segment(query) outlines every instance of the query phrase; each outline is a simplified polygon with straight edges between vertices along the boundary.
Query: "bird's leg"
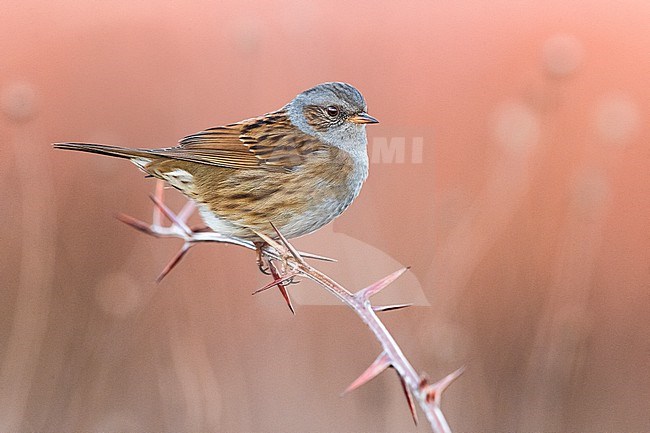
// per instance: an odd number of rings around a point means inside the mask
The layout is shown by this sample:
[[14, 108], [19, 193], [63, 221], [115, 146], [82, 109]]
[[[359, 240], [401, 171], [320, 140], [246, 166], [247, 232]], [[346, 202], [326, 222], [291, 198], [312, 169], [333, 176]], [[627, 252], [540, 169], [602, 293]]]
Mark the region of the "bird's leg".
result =
[[267, 275], [271, 275], [270, 266], [270, 261], [264, 253], [264, 249], [268, 246], [267, 242], [259, 241], [254, 243], [256, 250], [256, 261], [259, 269], [263, 274]]
[[291, 299], [285, 286], [292, 283], [293, 277], [285, 278], [286, 266], [283, 259], [275, 260], [268, 255], [269, 251], [272, 247], [265, 241], [254, 242], [257, 254], [257, 264], [261, 272], [267, 275], [272, 275], [274, 282], [257, 291], [254, 294], [274, 286], [277, 286], [284, 299], [292, 313], [295, 314]]

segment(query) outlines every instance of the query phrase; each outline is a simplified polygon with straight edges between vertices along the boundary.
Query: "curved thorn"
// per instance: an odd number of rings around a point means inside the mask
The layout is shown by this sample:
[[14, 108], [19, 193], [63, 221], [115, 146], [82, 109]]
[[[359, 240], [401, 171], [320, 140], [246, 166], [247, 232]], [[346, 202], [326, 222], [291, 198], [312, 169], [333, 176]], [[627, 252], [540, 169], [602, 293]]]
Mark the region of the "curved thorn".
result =
[[357, 388], [366, 383], [375, 377], [382, 372], [391, 365], [390, 357], [383, 351], [364, 372], [343, 391], [342, 395], [343, 395]]

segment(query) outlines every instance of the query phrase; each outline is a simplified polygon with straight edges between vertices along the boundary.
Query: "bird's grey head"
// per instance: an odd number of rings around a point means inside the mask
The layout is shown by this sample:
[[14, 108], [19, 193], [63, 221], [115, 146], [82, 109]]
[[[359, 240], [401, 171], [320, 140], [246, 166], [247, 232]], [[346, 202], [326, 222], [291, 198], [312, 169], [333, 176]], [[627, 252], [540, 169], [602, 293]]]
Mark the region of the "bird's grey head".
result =
[[326, 143], [343, 149], [352, 153], [364, 151], [367, 143], [365, 128], [366, 124], [379, 122], [366, 113], [367, 105], [359, 90], [348, 84], [339, 82], [329, 82], [318, 85], [299, 94], [285, 107], [293, 124], [306, 133], [316, 137]]

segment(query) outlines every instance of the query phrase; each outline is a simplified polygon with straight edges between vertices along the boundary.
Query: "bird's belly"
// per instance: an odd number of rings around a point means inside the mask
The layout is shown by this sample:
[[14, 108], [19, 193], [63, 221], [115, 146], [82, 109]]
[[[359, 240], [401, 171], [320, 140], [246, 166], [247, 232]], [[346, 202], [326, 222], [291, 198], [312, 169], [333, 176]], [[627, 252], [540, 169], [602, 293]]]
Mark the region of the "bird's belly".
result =
[[278, 228], [282, 234], [289, 238], [293, 238], [305, 235], [317, 230], [330, 222], [337, 217], [348, 207], [353, 197], [348, 200], [343, 201], [333, 198], [322, 200], [314, 199], [312, 203], [301, 210], [301, 212], [293, 214], [288, 218], [282, 221]]
[[282, 234], [288, 238], [295, 238], [312, 232], [327, 224], [342, 213], [349, 205], [357, 194], [352, 191], [345, 197], [335, 196], [324, 193], [303, 194], [300, 198], [290, 194], [285, 195], [279, 191], [274, 193], [274, 197], [268, 197], [250, 201], [247, 205], [233, 211], [226, 211], [218, 206], [209, 206], [205, 204], [199, 206], [201, 216], [207, 225], [214, 231], [225, 235], [254, 241], [260, 239], [254, 232], [260, 232], [272, 237], [276, 237], [270, 223], [274, 224]]
[[211, 182], [204, 181], [209, 177], [194, 173], [194, 186], [199, 194], [192, 198], [201, 197], [201, 215], [208, 226], [217, 233], [254, 241], [260, 240], [255, 231], [275, 236], [271, 223], [277, 227], [285, 237], [294, 238], [313, 232], [334, 219], [344, 211], [358, 194], [367, 173], [367, 166], [363, 160], [359, 165], [346, 155], [334, 159], [329, 154], [326, 161], [313, 159], [292, 172], [268, 172], [264, 170], [236, 170], [219, 172], [218, 178], [212, 173]]

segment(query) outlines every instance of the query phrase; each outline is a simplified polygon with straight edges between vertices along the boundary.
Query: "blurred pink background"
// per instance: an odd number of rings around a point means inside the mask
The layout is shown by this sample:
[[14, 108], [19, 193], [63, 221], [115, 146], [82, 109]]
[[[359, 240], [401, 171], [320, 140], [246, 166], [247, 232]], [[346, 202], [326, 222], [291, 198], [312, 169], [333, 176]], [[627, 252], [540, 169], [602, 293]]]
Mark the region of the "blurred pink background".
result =
[[[410, 275], [385, 296], [419, 306], [382, 316], [414, 366], [436, 379], [465, 364], [468, 370], [446, 393], [442, 406], [455, 432], [650, 432], [650, 199], [650, 1], [569, 1], [351, 2], [75, 1], [7, 0], [0, 16], [0, 276], [0, 431], [171, 432], [428, 432], [427, 424], [414, 428], [396, 376], [388, 373], [342, 399], [339, 394], [376, 356], [380, 347], [349, 309], [334, 305], [317, 287], [306, 282], [290, 288], [300, 302], [293, 318], [276, 291], [249, 296], [267, 280], [257, 272], [252, 252], [221, 245], [200, 245], [159, 285], [154, 278], [179, 245], [177, 241], [151, 239], [114, 220], [116, 212], [149, 219], [153, 182], [125, 161], [51, 150], [54, 141], [90, 141], [137, 147], [171, 146], [183, 135], [277, 109], [303, 90], [323, 81], [348, 81], [360, 89], [380, 124], [369, 128], [370, 176], [355, 204], [332, 225], [297, 242], [300, 248], [342, 259], [319, 267], [354, 291], [403, 265], [412, 265]], [[178, 210], [184, 199], [170, 192], [170, 204]]]

